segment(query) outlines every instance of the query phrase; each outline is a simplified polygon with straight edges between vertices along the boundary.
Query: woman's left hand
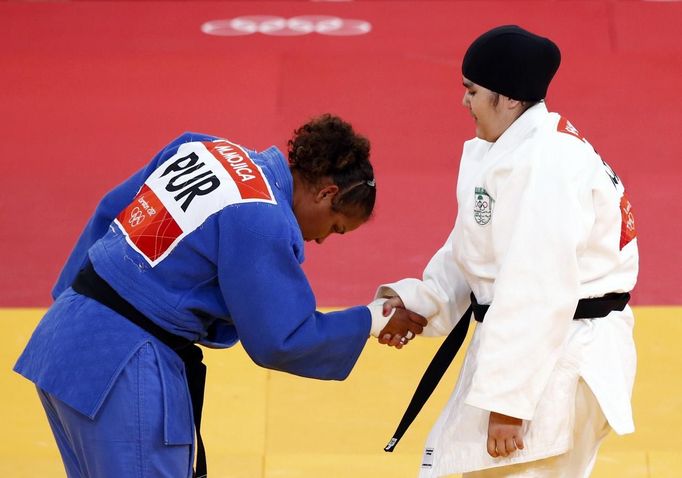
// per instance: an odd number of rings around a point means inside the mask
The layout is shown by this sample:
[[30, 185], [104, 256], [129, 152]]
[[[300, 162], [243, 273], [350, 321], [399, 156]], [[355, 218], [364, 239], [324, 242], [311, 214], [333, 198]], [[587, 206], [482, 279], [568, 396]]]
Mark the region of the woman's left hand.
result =
[[521, 419], [505, 415], [495, 412], [490, 412], [488, 431], [487, 450], [490, 456], [495, 457], [505, 457], [512, 453], [518, 449], [523, 449], [524, 445], [522, 435], [522, 428], [523, 420]]

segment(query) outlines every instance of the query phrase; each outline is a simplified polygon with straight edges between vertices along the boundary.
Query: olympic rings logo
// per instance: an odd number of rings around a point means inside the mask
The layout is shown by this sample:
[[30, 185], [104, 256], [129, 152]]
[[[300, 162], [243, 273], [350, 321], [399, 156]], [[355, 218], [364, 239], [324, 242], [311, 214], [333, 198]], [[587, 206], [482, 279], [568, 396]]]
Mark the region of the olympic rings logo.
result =
[[251, 16], [242, 16], [230, 19], [208, 21], [201, 26], [201, 30], [204, 34], [219, 36], [241, 36], [259, 33], [274, 36], [299, 36], [314, 33], [335, 36], [352, 36], [368, 34], [372, 28], [371, 24], [365, 20], [343, 19], [335, 16], [313, 15], [296, 16], [288, 19], [276, 16], [260, 15]]
[[143, 212], [139, 207], [135, 207], [132, 211], [128, 222], [132, 227], [136, 227], [137, 226], [145, 220], [145, 216]]

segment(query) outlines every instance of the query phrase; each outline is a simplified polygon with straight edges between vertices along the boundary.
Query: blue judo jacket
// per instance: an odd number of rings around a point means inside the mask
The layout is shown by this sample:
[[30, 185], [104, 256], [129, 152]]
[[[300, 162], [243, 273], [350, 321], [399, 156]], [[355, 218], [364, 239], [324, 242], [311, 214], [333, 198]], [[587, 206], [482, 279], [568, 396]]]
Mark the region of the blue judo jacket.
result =
[[41, 321], [15, 366], [16, 371], [80, 412], [93, 419], [119, 373], [141, 345], [151, 342], [158, 356], [164, 391], [164, 406], [169, 412], [187, 419], [166, 420], [166, 442], [173, 445], [192, 442], [191, 409], [181, 360], [168, 347], [112, 310], [73, 291], [70, 286], [79, 270], [90, 260], [98, 274], [125, 299], [156, 324], [175, 334], [214, 348], [227, 348], [239, 341], [257, 365], [307, 377], [344, 380], [356, 362], [370, 333], [370, 311], [364, 306], [324, 314], [316, 311], [315, 297], [301, 267], [304, 257], [304, 241], [292, 210], [293, 182], [285, 156], [274, 146], [262, 152], [251, 151], [229, 141], [201, 134], [185, 133], [160, 151], [146, 166], [106, 195], [100, 202], [65, 265], [53, 291], [55, 302]]

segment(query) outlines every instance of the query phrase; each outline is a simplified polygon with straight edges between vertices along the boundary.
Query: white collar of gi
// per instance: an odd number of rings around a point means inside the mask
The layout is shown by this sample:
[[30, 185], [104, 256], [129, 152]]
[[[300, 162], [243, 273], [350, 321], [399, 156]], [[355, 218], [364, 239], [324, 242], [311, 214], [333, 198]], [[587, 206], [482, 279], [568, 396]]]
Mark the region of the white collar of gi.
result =
[[493, 145], [490, 151], [491, 154], [497, 155], [515, 147], [522, 141], [532, 129], [541, 123], [542, 119], [546, 117], [549, 113], [544, 102], [540, 102], [527, 110], [509, 126]]

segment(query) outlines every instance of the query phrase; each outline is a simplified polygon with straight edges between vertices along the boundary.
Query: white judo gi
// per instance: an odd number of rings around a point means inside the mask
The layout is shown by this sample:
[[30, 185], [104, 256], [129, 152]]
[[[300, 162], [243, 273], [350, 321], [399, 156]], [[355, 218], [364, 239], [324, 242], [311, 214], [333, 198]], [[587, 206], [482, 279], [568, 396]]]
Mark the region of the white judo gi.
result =
[[[638, 255], [632, 211], [621, 181], [574, 127], [557, 113], [549, 113], [542, 102], [523, 113], [493, 144], [477, 138], [464, 144], [457, 187], [458, 213], [453, 232], [426, 267], [422, 280], [409, 278], [379, 287], [377, 297], [399, 296], [407, 308], [430, 319], [424, 335], [447, 335], [468, 307], [472, 290], [480, 304], [491, 304], [483, 323], [477, 324], [455, 390], [427, 439], [421, 477], [434, 477], [531, 461], [564, 453], [572, 448], [575, 399], [580, 377], [593, 392], [610, 426], [619, 434], [634, 432], [630, 400], [636, 368], [636, 354], [632, 334], [634, 319], [630, 308], [596, 319], [571, 320], [579, 299], [633, 290], [638, 272]], [[492, 458], [486, 451], [489, 410], [523, 419], [524, 447], [505, 458]]]

